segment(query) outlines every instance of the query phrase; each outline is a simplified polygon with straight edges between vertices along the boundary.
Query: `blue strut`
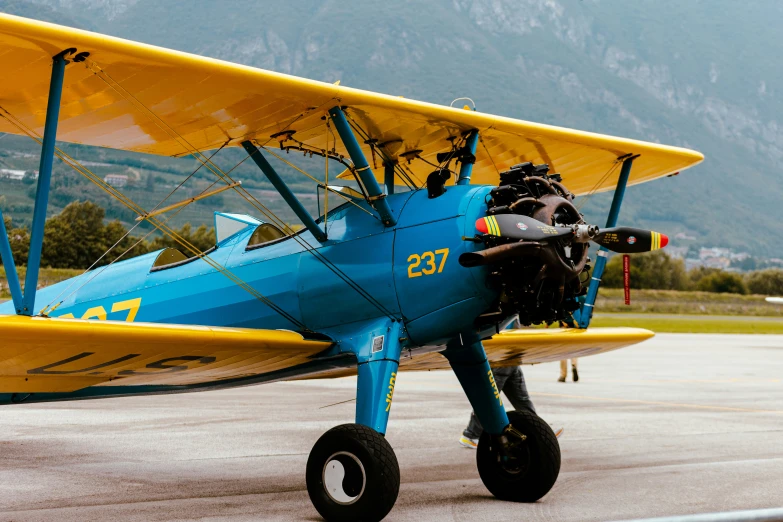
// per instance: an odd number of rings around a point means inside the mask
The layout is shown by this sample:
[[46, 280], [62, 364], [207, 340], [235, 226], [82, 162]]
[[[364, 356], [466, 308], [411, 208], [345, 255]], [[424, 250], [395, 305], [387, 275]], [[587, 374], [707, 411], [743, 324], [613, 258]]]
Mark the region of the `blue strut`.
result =
[[50, 187], [57, 129], [65, 68], [69, 61], [64, 57], [74, 51], [70, 49], [57, 55], [53, 59], [53, 63], [48, 100], [40, 163], [32, 225], [24, 292], [20, 314], [30, 316], [34, 313], [34, 309], [42, 251], [42, 247]]
[[397, 376], [402, 345], [400, 339], [402, 332], [401, 322], [381, 319], [373, 321], [375, 328], [371, 328], [353, 337], [354, 343], [350, 350], [356, 354], [358, 363], [358, 372], [355, 422], [367, 426], [382, 434], [386, 432]]
[[395, 159], [395, 161], [389, 161], [384, 164], [384, 183], [386, 187], [386, 191], [388, 195], [394, 194], [395, 168], [397, 163]]
[[11, 247], [3, 218], [2, 211], [0, 211], [0, 257], [5, 268], [7, 282], [17, 314], [21, 312], [23, 305], [23, 297]]
[[382, 191], [350, 126], [341, 108], [337, 106], [329, 110], [329, 114], [333, 121], [336, 129], [354, 165], [355, 170], [366, 190], [369, 202], [379, 214], [384, 225], [388, 227], [396, 225], [396, 220], [388, 203], [385, 198], [386, 196]]
[[[463, 162], [461, 165], [459, 175], [456, 184], [459, 185], [466, 185], [470, 184], [473, 166], [473, 162]], [[468, 136], [466, 142], [466, 146], [475, 159], [475, 157], [479, 136], [478, 130], [472, 130]]]
[[[608, 250], [600, 246], [596, 260], [587, 294], [578, 317], [578, 324], [579, 328], [587, 328], [590, 323], [598, 291], [607, 260], [608, 254]], [[636, 156], [631, 156], [624, 160], [615, 190], [606, 225], [606, 228], [614, 227], [617, 223], [620, 209], [631, 170], [632, 164]]]
[[493, 435], [500, 435], [510, 423], [504, 408], [500, 393], [497, 387], [481, 341], [475, 333], [469, 332], [452, 339], [447, 345], [447, 349], [441, 353], [447, 358], [484, 430]]
[[243, 141], [242, 145], [248, 154], [263, 172], [274, 187], [281, 195], [305, 226], [319, 242], [324, 242], [327, 238], [325, 234], [299, 200], [255, 145], [249, 141]]

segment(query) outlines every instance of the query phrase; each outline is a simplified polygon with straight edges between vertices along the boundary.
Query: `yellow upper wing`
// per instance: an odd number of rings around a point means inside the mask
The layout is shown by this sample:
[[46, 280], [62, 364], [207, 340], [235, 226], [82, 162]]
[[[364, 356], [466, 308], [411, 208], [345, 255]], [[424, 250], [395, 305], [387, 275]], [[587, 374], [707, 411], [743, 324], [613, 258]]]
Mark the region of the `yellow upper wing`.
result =
[[[398, 157], [407, 151], [420, 150], [420, 155], [434, 162], [436, 153], [451, 150], [448, 138], [476, 128], [482, 136], [473, 173], [474, 183], [498, 185], [498, 172], [520, 162], [547, 163], [563, 176], [564, 182], [576, 195], [610, 189], [616, 185], [617, 172], [605, 176], [618, 156], [638, 153], [629, 184], [634, 184], [677, 172], [701, 162], [703, 155], [690, 150], [562, 128], [432, 104], [294, 77], [9, 15], [0, 15], [0, 115], [10, 113], [10, 119], [0, 119], [1, 132], [22, 133], [11, 118], [41, 135], [44, 124], [52, 56], [70, 47], [91, 54], [85, 62], [69, 64], [66, 70], [58, 140], [176, 157], [254, 138], [261, 144], [277, 145], [270, 136], [283, 130], [294, 130], [296, 140], [320, 149], [335, 147], [342, 155], [347, 153], [326, 128], [325, 111], [338, 104], [346, 107], [348, 115], [361, 130], [360, 142], [373, 138], [388, 157]], [[399, 158], [412, 177], [422, 184], [433, 167], [418, 159], [409, 164]]]
[[0, 316], [0, 393], [29, 393], [68, 392], [96, 385], [188, 385], [261, 374], [292, 367], [310, 361], [311, 357], [329, 348], [333, 343], [305, 339], [299, 334], [287, 331], [83, 320], [17, 316]]

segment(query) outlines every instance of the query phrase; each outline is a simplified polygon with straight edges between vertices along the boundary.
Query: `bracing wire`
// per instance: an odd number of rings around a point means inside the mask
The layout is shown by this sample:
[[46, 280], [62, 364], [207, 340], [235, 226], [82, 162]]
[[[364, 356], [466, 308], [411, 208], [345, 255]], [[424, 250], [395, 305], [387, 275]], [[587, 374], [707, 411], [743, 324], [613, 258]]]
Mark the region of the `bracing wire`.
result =
[[[303, 330], [308, 330], [303, 323], [281, 308], [223, 266], [213, 260], [207, 255], [184, 238], [180, 236], [177, 232], [155, 218], [145, 218], [148, 222], [163, 233], [170, 236], [185, 249], [206, 262], [215, 269], [289, 321]], [[108, 194], [116, 199], [132, 211], [141, 216], [148, 214], [145, 210], [129, 198], [106, 183], [82, 164], [57, 147], [55, 147], [55, 153], [62, 161], [98, 186]], [[0, 107], [5, 114], [0, 113], [0, 117], [4, 118], [21, 131], [40, 144], [42, 141], [40, 137], [4, 108]]]
[[[226, 183], [231, 184], [234, 180], [213, 163], [184, 138], [168, 125], [151, 110], [144, 105], [141, 101], [130, 93], [94, 62], [88, 60], [85, 66], [121, 96], [129, 100], [141, 110], [148, 114], [155, 121], [156, 125], [184, 148], [188, 153], [201, 162], [212, 172]], [[306, 251], [311, 253], [333, 272], [369, 302], [390, 319], [394, 319], [393, 314], [360, 286], [306, 241], [297, 235], [293, 235], [295, 239]], [[290, 228], [270, 210], [262, 204], [243, 187], [238, 186], [233, 189], [272, 222], [284, 224], [281, 228]]]
[[616, 168], [623, 163], [615, 160], [609, 168], [593, 186], [582, 198], [576, 206], [577, 210], [581, 211], [582, 207], [590, 201], [590, 200], [595, 194], [598, 189], [611, 175]]
[[[62, 299], [59, 299], [76, 283], [77, 278], [45, 306], [40, 315], [45, 315], [53, 311], [73, 295], [95, 279], [113, 264], [121, 259], [149, 237], [156, 230], [152, 228], [142, 237], [106, 265], [100, 268], [89, 278]], [[137, 228], [143, 221], [139, 221], [130, 229], [116, 242], [108, 249], [87, 269], [81, 274], [82, 276], [95, 268], [97, 264], [115, 248]], [[183, 181], [152, 209], [152, 213], [169, 198], [185, 182]], [[189, 203], [177, 209], [165, 219], [164, 224], [168, 223], [191, 203]], [[208, 191], [220, 180], [216, 180], [200, 192], [200, 196]], [[198, 167], [185, 181], [191, 177], [201, 167]], [[55, 302], [57, 302], [57, 306], [51, 307]], [[214, 157], [220, 149], [211, 156]]]

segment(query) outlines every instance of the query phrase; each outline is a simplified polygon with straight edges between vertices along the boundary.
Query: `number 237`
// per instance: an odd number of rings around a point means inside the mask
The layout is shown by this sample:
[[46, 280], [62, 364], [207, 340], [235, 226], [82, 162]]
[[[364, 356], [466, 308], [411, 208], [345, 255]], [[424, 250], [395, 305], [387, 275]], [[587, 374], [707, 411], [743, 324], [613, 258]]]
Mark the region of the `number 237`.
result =
[[[408, 266], [408, 277], [412, 278], [424, 275], [431, 275], [435, 273], [441, 273], [444, 267], [449, 253], [449, 249], [440, 249], [433, 251], [428, 251], [421, 254], [412, 254], [407, 258]], [[436, 264], [436, 256], [441, 256], [439, 263]], [[421, 266], [422, 261], [426, 264], [419, 270], [415, 270]]]

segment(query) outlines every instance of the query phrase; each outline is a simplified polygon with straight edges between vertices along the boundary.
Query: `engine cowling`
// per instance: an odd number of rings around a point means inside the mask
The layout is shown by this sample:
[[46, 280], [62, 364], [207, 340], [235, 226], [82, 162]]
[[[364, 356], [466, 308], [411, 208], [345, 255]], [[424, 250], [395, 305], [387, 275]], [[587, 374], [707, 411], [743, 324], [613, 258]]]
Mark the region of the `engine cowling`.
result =
[[[485, 249], [461, 257], [460, 262], [465, 266], [487, 265], [490, 269], [488, 284], [500, 291], [497, 307], [479, 318], [479, 325], [493, 323], [497, 317], [518, 314], [522, 324], [527, 325], [571, 320], [571, 314], [579, 305], [576, 298], [586, 292], [583, 282], [588, 279], [589, 271], [588, 243], [575, 241], [573, 236], [543, 241], [523, 241], [507, 238], [488, 230], [484, 234], [480, 229], [477, 236], [485, 245]], [[530, 217], [551, 227], [553, 231], [576, 225], [584, 225], [583, 217], [572, 201], [574, 197], [563, 185], [558, 174], [548, 174], [548, 166], [524, 163], [515, 166], [500, 175], [500, 185], [491, 191], [487, 199], [488, 216], [508, 214]], [[522, 229], [527, 224], [520, 222], [516, 225]]]

